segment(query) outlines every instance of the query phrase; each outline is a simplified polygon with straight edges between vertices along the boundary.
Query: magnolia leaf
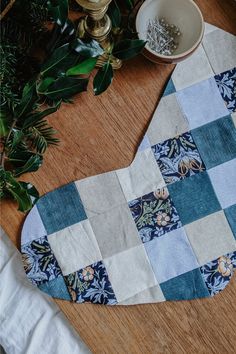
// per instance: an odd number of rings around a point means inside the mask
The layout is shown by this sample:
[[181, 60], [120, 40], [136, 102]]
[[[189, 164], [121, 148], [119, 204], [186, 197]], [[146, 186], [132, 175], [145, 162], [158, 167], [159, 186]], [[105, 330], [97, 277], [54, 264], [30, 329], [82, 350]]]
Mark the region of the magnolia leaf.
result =
[[60, 76], [68, 69], [73, 65], [75, 65], [79, 59], [77, 54], [72, 50], [70, 48], [69, 44], [67, 43], [56, 49], [49, 58], [49, 59], [44, 62], [41, 69], [41, 74], [43, 77], [47, 76], [51, 77], [51, 76], [55, 77]]
[[126, 39], [119, 42], [114, 46], [112, 54], [116, 57], [122, 60], [129, 59], [135, 56], [141, 52], [144, 47], [146, 43], [145, 41], [137, 39]]
[[45, 77], [47, 78], [43, 79], [37, 84], [36, 89], [38, 94], [40, 94], [44, 92], [48, 87], [51, 84], [55, 81], [55, 78], [49, 77]]
[[104, 52], [103, 48], [100, 45], [97, 41], [93, 40], [92, 40], [89, 42], [84, 42], [80, 39], [78, 38], [72, 43], [72, 47], [77, 53], [81, 54], [84, 57], [97, 57], [103, 54]]
[[108, 62], [104, 64], [102, 68], [100, 68], [94, 78], [93, 85], [95, 95], [98, 95], [105, 91], [108, 88], [112, 81], [113, 77], [113, 69], [110, 63]]
[[24, 136], [24, 133], [20, 130], [18, 130], [14, 129], [13, 132], [13, 140], [11, 145], [11, 149], [15, 149], [15, 148], [22, 140]]
[[11, 172], [5, 172], [5, 188], [13, 197], [18, 203], [18, 210], [24, 212], [28, 211], [32, 206], [32, 202], [30, 197], [27, 191], [13, 176]]
[[52, 85], [50, 85], [44, 94], [47, 97], [53, 100], [68, 98], [69, 98], [74, 95], [83, 91], [86, 91], [88, 83], [88, 79], [86, 78], [77, 78], [65, 77], [61, 77], [56, 80]]
[[85, 74], [89, 74], [95, 67], [97, 60], [96, 56], [95, 58], [89, 58], [77, 65], [67, 70], [66, 75], [69, 76]]
[[63, 45], [63, 44], [71, 42], [76, 36], [76, 32], [74, 24], [71, 20], [67, 19], [63, 27], [60, 26], [56, 24], [55, 25], [50, 35], [50, 37], [49, 41], [46, 45], [46, 51], [51, 54], [55, 49]]
[[22, 167], [16, 168], [14, 172], [14, 176], [17, 177], [24, 173], [29, 172], [33, 172], [37, 171], [42, 164], [42, 161], [43, 159], [41, 155], [35, 154], [35, 155], [30, 157], [28, 161]]
[[7, 136], [8, 132], [9, 132], [10, 120], [9, 114], [5, 106], [0, 106], [0, 137], [4, 137]]
[[48, 108], [42, 111], [37, 111], [32, 114], [29, 115], [25, 120], [22, 128], [25, 129], [32, 126], [37, 122], [40, 121], [47, 116], [57, 111], [61, 104], [61, 99], [55, 106]]
[[34, 79], [33, 79], [27, 83], [24, 88], [23, 91], [22, 97], [20, 103], [15, 107], [14, 114], [17, 119], [18, 119], [23, 115], [24, 115], [32, 110], [34, 106], [37, 99], [36, 90], [36, 83]]
[[54, 21], [60, 26], [64, 26], [65, 23], [68, 17], [68, 0], [52, 0], [47, 2], [49, 10], [52, 16]]
[[39, 198], [39, 193], [35, 187], [30, 183], [21, 181], [19, 181], [19, 183], [21, 186], [21, 187], [25, 189], [30, 197], [31, 198], [32, 206], [36, 203]]
[[121, 14], [120, 9], [117, 3], [117, 1], [113, 0], [110, 4], [108, 10], [108, 14], [111, 20], [112, 24], [112, 26], [116, 28], [120, 27], [121, 21]]

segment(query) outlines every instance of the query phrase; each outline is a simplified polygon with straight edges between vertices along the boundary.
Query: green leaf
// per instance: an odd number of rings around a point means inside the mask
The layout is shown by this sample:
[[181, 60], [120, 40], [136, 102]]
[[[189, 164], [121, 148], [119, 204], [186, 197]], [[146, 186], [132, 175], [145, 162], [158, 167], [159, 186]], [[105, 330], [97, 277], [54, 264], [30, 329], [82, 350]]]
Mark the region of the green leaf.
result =
[[134, 5], [134, 0], [125, 0], [125, 3], [128, 9], [131, 10], [133, 9]]
[[48, 87], [51, 84], [55, 81], [55, 78], [50, 77], [46, 77], [46, 78], [41, 80], [37, 85], [36, 89], [38, 94], [40, 94], [44, 92]]
[[121, 14], [120, 9], [117, 3], [117, 1], [113, 0], [110, 4], [108, 10], [108, 14], [111, 20], [112, 24], [112, 26], [116, 28], [120, 27], [121, 21]]
[[64, 26], [68, 16], [68, 1], [66, 0], [52, 0], [47, 2], [49, 10], [55, 22], [60, 26]]
[[95, 77], [94, 76], [93, 86], [95, 95], [98, 95], [105, 91], [108, 88], [112, 81], [113, 77], [113, 70], [111, 65], [108, 61], [107, 63], [105, 63], [103, 67], [99, 69]]
[[18, 210], [24, 212], [28, 211], [32, 206], [32, 202], [30, 197], [27, 191], [13, 176], [11, 172], [5, 172], [5, 188], [13, 197], [18, 203]]
[[36, 152], [41, 154], [44, 153], [49, 145], [57, 145], [59, 141], [58, 139], [54, 137], [54, 136], [56, 132], [51, 126], [49, 126], [46, 120], [45, 120], [37, 122], [34, 126], [33, 126], [26, 130], [25, 134], [27, 138], [31, 143], [32, 147], [36, 150]]
[[25, 120], [22, 128], [25, 129], [32, 126], [37, 122], [40, 121], [47, 116], [57, 111], [61, 104], [61, 101], [60, 101], [53, 107], [51, 107], [46, 109], [42, 111], [37, 111], [32, 114], [29, 115]]
[[32, 172], [37, 171], [42, 164], [42, 161], [43, 159], [41, 155], [35, 154], [35, 155], [30, 157], [28, 161], [26, 162], [24, 166], [20, 167], [15, 169], [14, 174], [15, 177], [17, 177], [24, 173], [28, 172]]
[[75, 52], [71, 50], [68, 43], [60, 47], [55, 50], [49, 58], [49, 59], [44, 62], [41, 69], [41, 74], [43, 77], [47, 76], [51, 77], [51, 76], [55, 77], [59, 76], [63, 73], [78, 61], [78, 56]]
[[24, 133], [20, 130], [18, 130], [14, 129], [13, 132], [13, 140], [11, 145], [11, 149], [15, 149], [15, 148], [22, 140], [24, 136]]
[[34, 106], [37, 99], [36, 90], [36, 83], [34, 79], [33, 79], [27, 83], [24, 88], [23, 91], [22, 97], [20, 102], [15, 108], [14, 114], [17, 119], [18, 119], [23, 115], [24, 115], [32, 110]]
[[100, 45], [97, 41], [93, 40], [92, 40], [89, 42], [83, 42], [81, 39], [77, 38], [72, 44], [72, 48], [78, 53], [84, 57], [88, 58], [89, 57], [97, 57], [103, 54], [104, 52], [103, 48]]
[[47, 53], [52, 53], [55, 49], [61, 46], [66, 43], [72, 42], [72, 41], [76, 36], [76, 32], [74, 24], [71, 20], [67, 19], [63, 27], [60, 26], [56, 24], [55, 25], [51, 33], [50, 32], [50, 37], [48, 42], [46, 45], [46, 49]]
[[6, 137], [9, 131], [10, 121], [9, 113], [5, 106], [0, 106], [0, 137]]
[[119, 42], [114, 46], [112, 54], [116, 57], [122, 60], [129, 59], [135, 56], [141, 52], [144, 47], [146, 43], [145, 41], [137, 39], [132, 40], [130, 39], [126, 39]]
[[30, 197], [31, 198], [32, 206], [36, 203], [39, 198], [39, 194], [37, 190], [32, 184], [27, 182], [19, 181], [19, 183], [23, 189], [25, 189]]
[[76, 94], [87, 90], [88, 80], [87, 78], [77, 78], [65, 77], [61, 77], [56, 80], [52, 85], [50, 85], [44, 94], [47, 97], [53, 100], [68, 98], [69, 98]]
[[69, 76], [84, 74], [89, 74], [95, 67], [97, 60], [97, 58], [89, 58], [79, 64], [67, 70], [66, 75]]

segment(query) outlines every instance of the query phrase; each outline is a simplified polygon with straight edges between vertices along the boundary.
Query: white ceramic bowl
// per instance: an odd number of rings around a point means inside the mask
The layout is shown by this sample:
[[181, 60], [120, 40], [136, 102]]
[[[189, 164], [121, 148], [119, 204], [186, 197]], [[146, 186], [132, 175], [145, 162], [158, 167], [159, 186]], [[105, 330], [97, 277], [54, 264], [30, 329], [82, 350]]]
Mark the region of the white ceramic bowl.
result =
[[157, 18], [165, 18], [168, 23], [178, 26], [182, 34], [179, 41], [179, 45], [173, 56], [168, 56], [159, 54], [151, 49], [149, 47], [147, 43], [144, 49], [143, 53], [148, 59], [156, 63], [176, 63], [183, 60], [192, 54], [200, 44], [204, 33], [204, 21], [201, 12], [196, 4], [191, 0], [145, 0], [139, 10], [136, 19], [136, 29], [140, 39], [146, 40], [148, 21]]

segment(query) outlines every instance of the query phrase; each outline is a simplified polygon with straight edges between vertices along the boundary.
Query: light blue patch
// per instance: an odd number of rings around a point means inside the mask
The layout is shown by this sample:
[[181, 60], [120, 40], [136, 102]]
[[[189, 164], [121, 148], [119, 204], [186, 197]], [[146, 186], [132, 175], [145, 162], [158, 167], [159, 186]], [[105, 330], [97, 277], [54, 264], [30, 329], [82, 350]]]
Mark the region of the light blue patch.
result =
[[196, 269], [171, 279], [159, 285], [161, 288], [166, 300], [189, 300], [199, 298], [209, 297], [210, 295], [206, 285], [203, 279], [199, 268]]
[[202, 172], [187, 178], [181, 181], [168, 185], [168, 189], [172, 200], [180, 217], [182, 224], [185, 225], [222, 209], [214, 191], [209, 177], [207, 172]]
[[224, 117], [196, 129], [192, 130], [192, 135], [202, 158], [205, 164], [207, 169], [209, 169], [228, 161], [236, 157], [236, 131], [231, 115]]
[[87, 219], [87, 217], [80, 197], [77, 189], [74, 183], [70, 183], [47, 194], [40, 198], [36, 205], [38, 209], [44, 225], [49, 235], [65, 228], [81, 221]]
[[163, 96], [166, 96], [176, 92], [176, 91], [172, 78], [170, 78], [166, 86], [164, 91]]
[[225, 209], [224, 212], [231, 228], [235, 238], [236, 240], [236, 204], [234, 205], [233, 205]]
[[58, 277], [50, 281], [43, 283], [38, 286], [40, 290], [46, 293], [52, 297], [71, 301], [71, 298], [67, 288], [63, 277], [61, 276]]

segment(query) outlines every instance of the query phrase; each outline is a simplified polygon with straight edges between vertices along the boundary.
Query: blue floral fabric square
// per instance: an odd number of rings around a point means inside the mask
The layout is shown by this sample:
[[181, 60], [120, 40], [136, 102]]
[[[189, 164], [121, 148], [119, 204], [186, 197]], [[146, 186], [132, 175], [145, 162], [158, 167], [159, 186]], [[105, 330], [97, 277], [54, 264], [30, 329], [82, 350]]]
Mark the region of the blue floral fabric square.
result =
[[22, 256], [24, 268], [27, 275], [33, 284], [38, 285], [44, 282], [52, 280], [58, 277], [62, 274], [61, 270], [48, 242], [47, 236], [40, 238], [22, 246]]
[[218, 87], [226, 106], [230, 112], [235, 112], [236, 110], [236, 68], [233, 69], [225, 72], [215, 76], [215, 79]]
[[154, 238], [161, 236], [166, 233], [176, 229], [182, 226], [180, 221], [179, 216], [173, 203], [170, 197], [167, 188], [163, 188], [151, 193], [150, 193], [128, 203], [141, 239], [143, 243], [150, 241]]
[[102, 261], [99, 261], [78, 271], [65, 276], [65, 280], [67, 284], [68, 289], [73, 301], [81, 303], [86, 302], [90, 302], [100, 304], [115, 305], [117, 302], [115, 295], [110, 282], [108, 276], [106, 269]]
[[236, 267], [236, 252], [233, 252], [221, 257], [206, 264], [200, 268], [202, 275], [211, 296], [213, 296], [221, 291], [225, 289], [231, 278]]
[[169, 139], [152, 147], [157, 163], [162, 173], [164, 179], [167, 184], [169, 184], [201, 172], [205, 170], [205, 166], [201, 158], [190, 131], [183, 134], [172, 139]]

